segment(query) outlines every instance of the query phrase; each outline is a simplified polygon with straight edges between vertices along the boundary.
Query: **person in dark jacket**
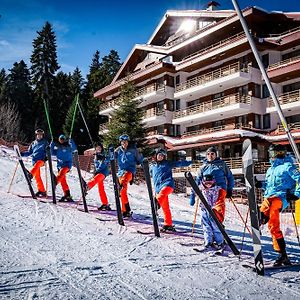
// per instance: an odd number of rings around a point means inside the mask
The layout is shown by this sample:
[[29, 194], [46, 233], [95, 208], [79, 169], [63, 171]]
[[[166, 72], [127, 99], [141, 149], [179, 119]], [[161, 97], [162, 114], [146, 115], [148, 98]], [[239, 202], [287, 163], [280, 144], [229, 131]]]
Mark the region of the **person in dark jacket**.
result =
[[[204, 176], [209, 174], [213, 176], [216, 182], [217, 186], [221, 187], [220, 196], [217, 202], [214, 207], [217, 216], [221, 223], [224, 221], [225, 213], [225, 198], [231, 198], [234, 185], [234, 178], [232, 173], [229, 168], [224, 161], [217, 156], [217, 151], [215, 147], [209, 147], [206, 152], [206, 158], [203, 165], [200, 169], [198, 175], [196, 179], [197, 184], [199, 185], [203, 179]], [[190, 203], [192, 206], [195, 202], [195, 195], [192, 190], [190, 197]]]
[[102, 144], [100, 143], [97, 147], [96, 145], [94, 163], [95, 169], [95, 173], [92, 179], [90, 180], [86, 183], [84, 181], [86, 192], [91, 189], [96, 185], [98, 185], [98, 189], [99, 195], [102, 205], [97, 209], [101, 210], [105, 210], [110, 211], [111, 209], [110, 205], [108, 204], [108, 200], [104, 187], [104, 179], [108, 176], [109, 172], [109, 161], [110, 163], [109, 157], [106, 156], [106, 153], [104, 149]]
[[150, 166], [150, 174], [153, 179], [154, 186], [156, 195], [156, 199], [160, 207], [162, 208], [164, 216], [164, 224], [161, 231], [176, 231], [173, 225], [171, 212], [169, 204], [169, 200], [168, 196], [172, 193], [175, 187], [174, 180], [172, 174], [172, 168], [179, 167], [189, 166], [193, 161], [180, 160], [182, 161], [171, 161], [167, 160], [167, 153], [163, 148], [158, 148], [155, 153], [154, 162]]
[[50, 145], [51, 149], [51, 155], [57, 156], [57, 165], [58, 173], [56, 177], [56, 184], [61, 184], [64, 194], [64, 196], [58, 201], [73, 201], [73, 200], [70, 194], [70, 190], [66, 180], [66, 174], [71, 170], [72, 166], [72, 160], [73, 162], [72, 155], [73, 151], [76, 150], [76, 146], [73, 140], [67, 140], [65, 135], [61, 134], [58, 140], [58, 144], [52, 141]]
[[122, 212], [124, 217], [130, 217], [132, 214], [131, 209], [129, 203], [127, 192], [128, 184], [133, 182], [134, 177], [136, 172], [136, 164], [142, 164], [143, 156], [139, 152], [135, 145], [129, 145], [130, 137], [126, 134], [124, 134], [119, 137], [119, 141], [121, 145], [115, 150], [115, 156], [117, 161], [118, 167], [118, 172], [117, 174], [120, 186], [121, 187], [120, 194], [122, 205]]
[[30, 156], [32, 156], [32, 161], [33, 167], [28, 173], [30, 179], [35, 178], [37, 186], [38, 192], [37, 190], [36, 196], [41, 197], [45, 197], [46, 195], [46, 190], [43, 183], [40, 172], [40, 168], [45, 165], [46, 157], [46, 147], [48, 146], [48, 142], [44, 137], [44, 131], [41, 129], [37, 129], [35, 132], [36, 139], [31, 144], [26, 152], [22, 152], [21, 155], [25, 157]]

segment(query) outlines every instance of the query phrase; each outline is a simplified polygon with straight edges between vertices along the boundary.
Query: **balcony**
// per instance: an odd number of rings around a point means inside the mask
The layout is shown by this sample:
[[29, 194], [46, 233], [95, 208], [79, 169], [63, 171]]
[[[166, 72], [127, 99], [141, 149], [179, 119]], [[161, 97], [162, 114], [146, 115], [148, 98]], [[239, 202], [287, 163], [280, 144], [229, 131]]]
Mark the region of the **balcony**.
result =
[[282, 61], [278, 62], [278, 63], [270, 65], [267, 70], [267, 73], [269, 77], [272, 82], [278, 83], [289, 80], [299, 77], [300, 73], [299, 71], [300, 69], [300, 56], [298, 56]]
[[99, 127], [99, 135], [102, 135], [107, 133], [108, 131], [108, 123], [102, 123], [104, 124], [100, 124]]
[[121, 98], [117, 98], [115, 99], [104, 103], [99, 106], [99, 114], [102, 115], [107, 115], [111, 114], [113, 110], [118, 108], [120, 104], [121, 100]]
[[[294, 131], [300, 131], [300, 122], [296, 122], [292, 123], [288, 123], [287, 125], [289, 129], [291, 132]], [[278, 125], [277, 128], [272, 134], [281, 134], [285, 133], [285, 129], [284, 129], [283, 125]]]
[[182, 135], [183, 138], [191, 136], [207, 134], [215, 132], [222, 131], [226, 129], [226, 126], [224, 125], [222, 126], [215, 127], [209, 128], [204, 128], [199, 130], [191, 131], [187, 132]]
[[[278, 99], [282, 110], [285, 111], [289, 111], [293, 110], [293, 113], [298, 112], [300, 112], [300, 90], [295, 90], [297, 91], [294, 91], [282, 94], [278, 96]], [[267, 114], [268, 113], [276, 112], [276, 110], [275, 106], [271, 97], [268, 100]]]
[[251, 110], [251, 97], [247, 95], [248, 96], [243, 96], [239, 94], [232, 94], [221, 98], [205, 102], [192, 106], [186, 108], [178, 111], [175, 111], [173, 117], [173, 124], [188, 124], [196, 120], [199, 122], [203, 123], [216, 120], [216, 118], [221, 119], [237, 116], [249, 113]]
[[188, 95], [192, 95], [194, 99], [195, 98], [215, 93], [218, 88], [222, 85], [222, 89], [227, 89], [247, 83], [251, 77], [248, 71], [248, 66], [244, 67], [238, 62], [225, 67], [223, 67], [218, 69], [200, 76], [198, 76], [176, 86], [175, 91], [174, 98], [181, 98]]
[[171, 98], [171, 100], [174, 96], [174, 88], [161, 84], [154, 83], [143, 87], [139, 89], [135, 92], [135, 99], [136, 99], [140, 100], [140, 104], [139, 107], [143, 107], [152, 103], [162, 100], [166, 98]]
[[142, 122], [147, 124], [146, 128], [147, 127], [151, 127], [160, 125], [165, 124], [171, 124], [172, 122], [173, 112], [166, 110], [159, 110], [156, 108], [152, 108], [152, 109], [145, 111], [144, 117]]

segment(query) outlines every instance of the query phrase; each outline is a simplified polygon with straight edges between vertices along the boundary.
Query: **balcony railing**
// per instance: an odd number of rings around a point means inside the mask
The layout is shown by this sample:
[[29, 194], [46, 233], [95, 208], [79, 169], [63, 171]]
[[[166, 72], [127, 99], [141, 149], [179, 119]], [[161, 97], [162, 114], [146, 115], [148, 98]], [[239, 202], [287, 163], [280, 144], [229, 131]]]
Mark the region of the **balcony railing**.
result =
[[165, 109], [161, 110], [162, 109], [153, 108], [152, 109], [146, 110], [144, 113], [144, 118], [149, 118], [155, 116], [160, 116], [165, 115], [166, 111]]
[[[300, 101], [300, 90], [295, 90], [297, 91], [294, 91], [282, 94], [278, 96], [278, 98], [280, 105], [282, 105], [286, 104]], [[275, 106], [273, 101], [271, 97], [269, 97], [268, 102], [268, 107], [273, 107]]]
[[[292, 130], [296, 131], [300, 131], [300, 122], [295, 122], [293, 123], [289, 123], [287, 124], [289, 129], [292, 131]], [[278, 125], [277, 130], [275, 131], [280, 132], [285, 132], [284, 127], [282, 125]]]
[[279, 37], [295, 32], [299, 30], [300, 30], [300, 26], [298, 27], [296, 27], [287, 31], [280, 33], [273, 34], [269, 34], [265, 36], [266, 38], [269, 37]]
[[103, 103], [99, 106], [99, 110], [101, 111], [105, 110], [109, 108], [114, 108], [120, 104], [121, 102], [121, 98], [117, 98], [115, 99], [114, 99], [110, 101]]
[[238, 62], [233, 64], [232, 64], [213, 71], [197, 77], [190, 79], [183, 83], [176, 85], [176, 87], [175, 92], [179, 92], [190, 88], [204, 84], [220, 78], [222, 78], [241, 71], [244, 72], [248, 72], [248, 67], [242, 67], [240, 63]]
[[157, 91], [165, 91], [165, 85], [161, 84], [154, 83], [149, 85], [148, 85], [139, 89], [135, 92], [135, 97], [141, 97], [150, 93]]
[[231, 94], [233, 95], [224, 96], [224, 97], [194, 105], [189, 107], [188, 108], [177, 111], [174, 112], [174, 119], [183, 117], [196, 114], [201, 113], [212, 110], [227, 106], [236, 104], [241, 103], [250, 104], [251, 102], [251, 96], [246, 95], [235, 94]]
[[224, 125], [221, 126], [209, 128], [205, 128], [198, 130], [194, 131], [190, 131], [183, 134], [182, 137], [186, 137], [190, 136], [206, 134], [220, 131], [225, 130], [226, 126]]
[[203, 54], [222, 47], [226, 45], [242, 39], [246, 37], [245, 33], [242, 33], [242, 32], [220, 41], [196, 52], [184, 57], [182, 61], [184, 61], [188, 59], [199, 55], [203, 55]]
[[103, 123], [99, 125], [99, 131], [103, 131], [108, 130], [108, 123]]
[[271, 70], [282, 66], [293, 62], [298, 61], [300, 60], [300, 56], [297, 56], [290, 58], [279, 62], [268, 66], [268, 71], [270, 71]]

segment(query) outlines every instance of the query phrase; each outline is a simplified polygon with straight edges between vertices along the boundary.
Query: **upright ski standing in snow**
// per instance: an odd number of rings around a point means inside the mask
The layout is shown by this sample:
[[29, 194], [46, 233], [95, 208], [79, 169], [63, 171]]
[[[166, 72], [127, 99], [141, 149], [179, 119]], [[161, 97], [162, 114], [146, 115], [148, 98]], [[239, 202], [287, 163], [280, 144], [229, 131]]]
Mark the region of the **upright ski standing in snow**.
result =
[[230, 238], [224, 228], [220, 221], [219, 221], [217, 217], [203, 195], [193, 177], [191, 173], [189, 172], [185, 172], [185, 176], [188, 181], [193, 189], [195, 193], [200, 199], [203, 204], [217, 225], [223, 236], [228, 245], [231, 248], [232, 252], [236, 255], [240, 255], [239, 251], [236, 246]]
[[119, 189], [118, 180], [116, 174], [115, 156], [114, 149], [113, 147], [109, 147], [109, 153], [110, 161], [111, 171], [113, 182], [115, 198], [117, 213], [118, 221], [119, 225], [123, 226], [125, 225], [124, 222], [121, 209], [119, 193]]
[[250, 211], [250, 216], [253, 240], [254, 260], [255, 268], [258, 275], [264, 275], [264, 265], [262, 251], [261, 242], [261, 238], [258, 217], [258, 212], [255, 191], [253, 169], [252, 144], [249, 138], [243, 142], [243, 155], [242, 159], [243, 167], [243, 174], [244, 174]]
[[148, 190], [149, 197], [151, 206], [151, 210], [152, 214], [153, 224], [155, 236], [160, 237], [160, 233], [158, 223], [157, 216], [157, 212], [155, 204], [155, 200], [154, 200], [152, 187], [149, 169], [149, 163], [147, 158], [146, 157], [143, 161], [143, 166], [145, 178]]
[[48, 159], [49, 170], [51, 182], [52, 196], [53, 204], [56, 204], [56, 181], [55, 176], [53, 171], [53, 167], [51, 153], [50, 146], [48, 146], [46, 147], [46, 151], [47, 161]]
[[85, 190], [83, 184], [83, 179], [81, 173], [79, 162], [78, 152], [76, 149], [73, 153], [74, 162], [77, 170], [80, 183], [80, 185], [82, 196], [83, 203], [84, 209], [85, 212], [88, 213], [88, 206], [87, 206]]
[[25, 167], [18, 145], [14, 145], [14, 150], [17, 156], [21, 167], [25, 177], [27, 183], [31, 194], [32, 198], [36, 199], [37, 198], [35, 194], [31, 183], [31, 178], [30, 180], [29, 175], [27, 169]]

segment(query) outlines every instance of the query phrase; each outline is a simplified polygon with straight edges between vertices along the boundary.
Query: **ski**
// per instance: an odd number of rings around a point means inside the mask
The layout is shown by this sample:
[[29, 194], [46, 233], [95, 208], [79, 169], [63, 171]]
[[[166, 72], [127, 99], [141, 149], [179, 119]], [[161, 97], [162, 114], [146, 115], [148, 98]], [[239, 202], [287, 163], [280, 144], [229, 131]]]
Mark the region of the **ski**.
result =
[[[291, 269], [296, 271], [300, 271], [300, 262], [296, 262], [289, 265], [274, 266], [274, 265], [270, 263], [269, 265], [268, 263], [264, 264], [264, 270], [276, 270]], [[253, 263], [247, 262], [243, 262], [242, 265], [243, 267], [251, 269], [256, 272], [256, 267]]]
[[52, 198], [53, 204], [56, 204], [56, 179], [53, 171], [53, 167], [51, 153], [50, 146], [48, 146], [46, 147], [46, 151], [47, 161], [48, 159], [49, 170], [51, 182]]
[[149, 163], [147, 158], [146, 157], [143, 161], [143, 166], [145, 178], [149, 196], [150, 201], [153, 224], [153, 225], [155, 236], [160, 237], [160, 233], [159, 228], [157, 217], [157, 212], [155, 202], [153, 195], [151, 180], [150, 175], [149, 167]]
[[36, 199], [37, 198], [35, 194], [32, 186], [30, 177], [29, 176], [28, 171], [25, 166], [18, 145], [14, 145], [14, 150], [18, 158], [18, 160], [23, 172], [27, 183], [29, 188], [30, 193], [32, 197], [32, 198]]
[[261, 243], [261, 237], [259, 225], [257, 204], [256, 199], [254, 181], [253, 167], [252, 146], [250, 139], [246, 139], [243, 143], [243, 154], [242, 158], [243, 168], [243, 172], [245, 180], [246, 188], [250, 211], [250, 216], [252, 232], [253, 244], [254, 264], [256, 268], [257, 275], [264, 275], [264, 266], [262, 250]]
[[109, 153], [110, 161], [111, 171], [113, 182], [115, 199], [117, 212], [118, 221], [119, 225], [123, 226], [125, 225], [124, 222], [121, 209], [119, 193], [119, 187], [118, 180], [116, 174], [115, 156], [114, 149], [113, 147], [109, 147]]
[[84, 210], [87, 214], [89, 212], [86, 200], [86, 195], [85, 190], [83, 184], [83, 179], [81, 173], [79, 162], [78, 152], [76, 149], [73, 153], [74, 162], [78, 173], [78, 176], [80, 184], [81, 191], [83, 204], [84, 208]]
[[223, 226], [216, 216], [209, 204], [207, 202], [205, 198], [200, 190], [191, 173], [189, 172], [185, 172], [185, 176], [187, 180], [190, 184], [197, 196], [198, 196], [208, 212], [211, 216], [215, 222], [222, 234], [229, 247], [230, 247], [232, 251], [235, 255], [240, 255], [239, 251], [236, 246], [228, 235]]

